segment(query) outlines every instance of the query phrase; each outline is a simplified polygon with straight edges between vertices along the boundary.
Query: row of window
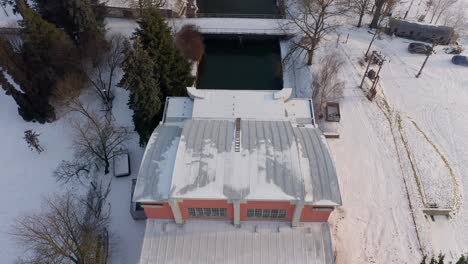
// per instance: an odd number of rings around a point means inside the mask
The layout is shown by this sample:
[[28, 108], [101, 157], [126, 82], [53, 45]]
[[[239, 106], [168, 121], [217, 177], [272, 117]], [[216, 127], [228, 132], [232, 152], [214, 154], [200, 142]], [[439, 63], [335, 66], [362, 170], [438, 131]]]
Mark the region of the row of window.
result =
[[284, 219], [286, 216], [286, 210], [284, 209], [247, 209], [247, 217], [250, 218], [271, 218]]
[[[247, 209], [247, 218], [267, 218], [284, 219], [286, 216], [287, 210], [283, 209]], [[227, 217], [227, 208], [188, 208], [188, 212], [190, 217]]]
[[227, 209], [225, 208], [188, 208], [188, 212], [191, 217], [226, 217], [227, 215]]

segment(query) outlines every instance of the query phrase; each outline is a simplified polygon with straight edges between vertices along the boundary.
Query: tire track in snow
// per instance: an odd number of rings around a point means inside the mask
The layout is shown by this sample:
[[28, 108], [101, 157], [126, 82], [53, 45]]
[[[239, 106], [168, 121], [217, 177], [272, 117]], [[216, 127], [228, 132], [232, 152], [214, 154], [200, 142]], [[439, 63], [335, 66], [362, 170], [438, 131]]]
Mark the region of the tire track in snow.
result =
[[[359, 235], [364, 251], [360, 263], [378, 263], [383, 259], [390, 260], [393, 262], [397, 262], [401, 261], [402, 245], [408, 245], [408, 249], [403, 249], [410, 255], [414, 255], [413, 249], [416, 249], [419, 254], [421, 254], [421, 244], [419, 240], [419, 236], [412, 214], [411, 206], [407, 208], [401, 206], [397, 206], [387, 203], [379, 203], [379, 199], [376, 197], [367, 201], [370, 204], [361, 209], [362, 220], [361, 217], [355, 224], [365, 223]], [[344, 49], [341, 47], [340, 52], [344, 55], [346, 66], [353, 70], [346, 73], [346, 78], [350, 83], [355, 84], [354, 88], [348, 91], [354, 97], [360, 93], [360, 102], [355, 102], [357, 105], [351, 108], [352, 123], [356, 125], [361, 126], [363, 130], [370, 131], [376, 136], [370, 136], [365, 144], [374, 147], [380, 154], [380, 159], [375, 157], [372, 151], [368, 151], [366, 146], [362, 146], [366, 151], [356, 151], [354, 159], [358, 160], [382, 162], [388, 158], [396, 158], [390, 153], [395, 153], [393, 147], [380, 149], [389, 138], [385, 132], [386, 128], [385, 122], [372, 122], [376, 120], [383, 119], [378, 108], [373, 109], [367, 99], [363, 99], [363, 91], [356, 86], [360, 81], [359, 75], [364, 69], [359, 69]], [[372, 192], [378, 192], [377, 196], [394, 195], [395, 191], [395, 185], [391, 186], [392, 182], [395, 184], [395, 180], [388, 178], [391, 174], [389, 170], [385, 170], [383, 166], [375, 166], [376, 172], [366, 172], [365, 175], [376, 175], [373, 177], [366, 178], [366, 186], [374, 186], [377, 188]], [[405, 183], [399, 179], [397, 184], [401, 186], [401, 195], [408, 200], [408, 204], [410, 203], [408, 195], [405, 191]], [[361, 193], [356, 199], [361, 199], [366, 196]], [[408, 215], [406, 223], [401, 217], [405, 215]], [[398, 161], [395, 163], [397, 169], [400, 165]], [[414, 230], [415, 236], [407, 230]], [[390, 213], [382, 213], [382, 210], [386, 210]], [[349, 219], [342, 224], [349, 224]], [[395, 243], [395, 239], [401, 242], [402, 243]], [[342, 119], [346, 119], [346, 116], [342, 115]], [[341, 224], [341, 218], [340, 220], [337, 225]], [[395, 217], [397, 213], [400, 217]], [[341, 229], [336, 226], [336, 230]], [[408, 241], [415, 241], [415, 245], [414, 243]], [[343, 106], [343, 109], [348, 109]]]
[[[440, 103], [440, 98], [437, 97], [437, 92], [432, 90], [430, 85], [426, 86], [422, 85], [419, 87], [429, 87], [424, 89], [426, 97], [430, 97], [434, 103], [424, 105], [422, 111], [422, 121], [426, 124], [431, 124], [430, 129], [431, 133], [439, 138], [449, 138], [451, 142], [449, 144], [453, 146], [454, 142], [452, 134], [446, 135], [440, 131], [445, 131], [446, 126], [444, 126], [441, 122], [450, 116], [447, 108]], [[455, 174], [453, 169], [445, 156], [429, 137], [408, 114], [405, 114], [406, 118], [410, 119], [410, 120], [417, 130], [432, 147], [445, 165], [450, 175], [450, 179], [452, 187], [453, 206], [452, 207], [453, 213], [457, 212], [461, 206], [463, 199], [460, 189], [460, 182], [459, 177]], [[397, 76], [393, 69], [395, 63], [399, 69], [404, 69], [407, 74], [411, 76], [409, 69], [415, 68], [413, 66], [402, 59], [393, 45], [385, 44], [385, 52], [391, 56], [392, 63], [388, 63], [387, 67], [392, 76]], [[415, 179], [419, 188], [421, 188], [420, 193], [422, 199], [425, 206], [427, 206], [424, 187], [421, 183], [421, 179], [415, 169], [414, 155], [413, 155], [408, 147], [407, 137], [402, 130], [403, 136], [402, 141], [406, 144], [405, 148], [409, 151], [408, 155], [411, 165]], [[449, 73], [453, 76], [446, 76], [444, 84], [440, 88], [444, 87], [448, 90], [452, 90], [456, 86], [455, 79], [457, 79], [453, 75], [453, 69]], [[396, 77], [391, 80], [399, 90], [403, 89]], [[419, 83], [423, 82], [421, 79]]]

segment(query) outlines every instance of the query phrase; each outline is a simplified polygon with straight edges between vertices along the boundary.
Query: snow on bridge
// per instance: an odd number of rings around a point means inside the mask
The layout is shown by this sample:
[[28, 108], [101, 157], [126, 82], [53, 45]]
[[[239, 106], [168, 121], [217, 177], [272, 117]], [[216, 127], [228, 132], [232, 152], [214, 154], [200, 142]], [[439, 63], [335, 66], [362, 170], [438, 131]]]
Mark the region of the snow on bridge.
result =
[[176, 32], [185, 25], [194, 25], [198, 27], [200, 32], [204, 34], [246, 34], [265, 35], [288, 36], [295, 35], [297, 30], [292, 25], [288, 19], [253, 18], [176, 18], [168, 20], [168, 22]]

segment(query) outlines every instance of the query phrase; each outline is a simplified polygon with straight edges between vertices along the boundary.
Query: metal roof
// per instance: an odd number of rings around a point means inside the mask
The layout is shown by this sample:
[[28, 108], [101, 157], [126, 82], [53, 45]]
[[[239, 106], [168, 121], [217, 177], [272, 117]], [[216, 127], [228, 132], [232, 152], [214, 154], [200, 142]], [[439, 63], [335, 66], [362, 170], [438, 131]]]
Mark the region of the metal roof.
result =
[[[185, 120], [181, 134], [179, 127], [160, 125], [153, 136], [144, 158], [140, 171], [134, 200], [158, 201], [173, 198], [212, 199], [277, 200], [298, 200], [310, 203], [341, 204], [340, 196], [335, 168], [323, 136], [319, 129], [309, 126], [301, 127], [288, 121], [274, 121], [240, 120], [240, 149], [237, 153], [234, 148], [235, 140], [235, 120]], [[175, 161], [168, 156], [174, 155]]]
[[146, 201], [163, 200], [168, 199], [169, 192], [176, 153], [182, 130], [180, 126], [160, 125], [154, 131], [147, 145], [140, 168], [137, 183], [134, 192], [134, 200]]
[[190, 98], [168, 98], [166, 103], [163, 122], [156, 128], [147, 146], [140, 170], [133, 201], [162, 201], [173, 198], [247, 200], [278, 200], [301, 201], [312, 204], [329, 205], [340, 205], [341, 200], [335, 168], [328, 149], [326, 141], [321, 132], [315, 125], [311, 100], [290, 99], [291, 89], [285, 88], [280, 91], [251, 91], [199, 90], [193, 87], [187, 89]]
[[306, 223], [300, 227], [292, 228], [286, 223], [268, 222], [257, 223], [253, 222], [243, 223], [241, 227], [235, 227], [230, 222], [218, 221], [187, 221], [182, 227], [167, 221], [148, 219], [139, 264], [170, 263], [174, 264], [197, 263], [209, 264], [230, 263], [258, 263], [333, 264], [333, 258], [330, 231], [327, 223]]

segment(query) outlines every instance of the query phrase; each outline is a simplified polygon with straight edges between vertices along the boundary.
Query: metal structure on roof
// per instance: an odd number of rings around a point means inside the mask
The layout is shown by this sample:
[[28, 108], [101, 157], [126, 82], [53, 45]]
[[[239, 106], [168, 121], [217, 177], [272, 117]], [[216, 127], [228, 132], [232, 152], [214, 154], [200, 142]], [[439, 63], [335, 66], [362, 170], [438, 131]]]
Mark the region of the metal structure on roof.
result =
[[[189, 103], [186, 98], [167, 99], [165, 120], [156, 129], [149, 142], [141, 166], [133, 200], [141, 202], [156, 202], [179, 198], [198, 199], [249, 200], [280, 200], [299, 201], [310, 204], [341, 205], [341, 200], [335, 168], [324, 137], [314, 123], [310, 100], [289, 99], [288, 91], [212, 91], [189, 90], [193, 103]], [[254, 105], [237, 110], [229, 109], [223, 105], [227, 102], [248, 101], [253, 99], [263, 107], [260, 109]], [[232, 118], [233, 111], [238, 114]], [[209, 111], [209, 104], [214, 110]]]
[[264, 222], [260, 223], [243, 223], [240, 228], [223, 221], [196, 221], [188, 222], [183, 226], [178, 226], [167, 221], [155, 220], [147, 220], [146, 229], [139, 264], [168, 263], [179, 264], [191, 263], [195, 264], [242, 263], [274, 263], [309, 264], [330, 264], [334, 262], [332, 251], [330, 231], [327, 223], [308, 223], [296, 228], [291, 228], [285, 223]]

